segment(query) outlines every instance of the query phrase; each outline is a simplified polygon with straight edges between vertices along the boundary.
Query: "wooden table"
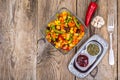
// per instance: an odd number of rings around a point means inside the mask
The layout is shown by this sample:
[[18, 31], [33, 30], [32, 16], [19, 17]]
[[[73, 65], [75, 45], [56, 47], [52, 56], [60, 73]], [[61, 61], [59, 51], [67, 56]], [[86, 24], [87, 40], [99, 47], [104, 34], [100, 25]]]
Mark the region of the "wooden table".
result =
[[[60, 54], [59, 52], [51, 48], [52, 47], [48, 44], [44, 44], [44, 41], [37, 41], [42, 37], [40, 31], [41, 28], [45, 23], [54, 13], [56, 11], [62, 7], [66, 7], [79, 17], [83, 19], [84, 20], [85, 19], [85, 15], [88, 5], [91, 0], [0, 0], [0, 80], [120, 80], [120, 56], [119, 52], [120, 44], [120, 39], [118, 34], [120, 34], [120, 28], [117, 26], [120, 26], [120, 0], [98, 0], [98, 7], [97, 11], [95, 15], [99, 15], [103, 17], [105, 20], [105, 25], [100, 29], [89, 28], [89, 32], [90, 34], [88, 37], [92, 36], [94, 34], [98, 34], [100, 35], [109, 42], [109, 35], [107, 31], [107, 17], [108, 13], [112, 10], [114, 11], [115, 17], [115, 29], [114, 34], [113, 43], [115, 58], [115, 65], [111, 67], [108, 63], [108, 51], [100, 63], [90, 75], [83, 79], [80, 79], [71, 74], [67, 68], [69, 63], [71, 59], [74, 55], [77, 49], [74, 50], [71, 54], [65, 55]], [[96, 71], [98, 73], [95, 75]]]

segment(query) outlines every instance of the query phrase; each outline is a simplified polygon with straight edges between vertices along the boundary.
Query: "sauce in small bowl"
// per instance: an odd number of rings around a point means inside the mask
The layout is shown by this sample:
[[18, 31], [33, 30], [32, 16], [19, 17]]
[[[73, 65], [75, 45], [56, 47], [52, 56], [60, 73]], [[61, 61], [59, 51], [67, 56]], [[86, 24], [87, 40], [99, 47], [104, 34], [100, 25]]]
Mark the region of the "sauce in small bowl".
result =
[[86, 47], [86, 50], [89, 55], [94, 56], [98, 55], [101, 51], [101, 47], [99, 43], [95, 42], [91, 41], [93, 42], [89, 42]]
[[77, 68], [82, 67], [86, 67], [88, 65], [89, 61], [88, 57], [85, 55], [81, 54], [79, 55], [78, 55], [75, 61], [76, 66]]

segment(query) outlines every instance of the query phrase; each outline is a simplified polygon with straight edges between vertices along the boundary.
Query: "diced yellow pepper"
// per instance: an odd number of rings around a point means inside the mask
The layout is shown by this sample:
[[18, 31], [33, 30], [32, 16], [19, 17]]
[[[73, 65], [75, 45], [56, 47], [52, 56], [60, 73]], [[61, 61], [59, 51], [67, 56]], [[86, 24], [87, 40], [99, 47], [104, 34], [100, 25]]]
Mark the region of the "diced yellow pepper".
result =
[[71, 44], [73, 43], [69, 44], [69, 45], [71, 48], [75, 46], [75, 44]]
[[70, 34], [66, 34], [66, 39], [69, 40], [70, 36]]
[[51, 24], [49, 22], [48, 26], [49, 28]]
[[61, 29], [62, 32], [67, 32], [63, 29]]
[[75, 36], [79, 36], [79, 34], [78, 33], [74, 33]]
[[63, 16], [64, 21], [67, 17], [68, 16]]
[[60, 29], [60, 26], [56, 26], [56, 29]]
[[55, 20], [55, 25], [59, 25], [60, 23], [60, 21], [59, 20]]
[[64, 14], [67, 14], [67, 12], [65, 11], [61, 12]]
[[74, 33], [73, 28], [71, 28], [70, 31], [70, 33]]
[[60, 41], [59, 43], [58, 41], [55, 46], [57, 48], [59, 48], [61, 45]]
[[84, 35], [80, 35], [78, 38], [78, 40], [81, 40], [83, 36]]
[[51, 32], [54, 32], [54, 30], [51, 30]]

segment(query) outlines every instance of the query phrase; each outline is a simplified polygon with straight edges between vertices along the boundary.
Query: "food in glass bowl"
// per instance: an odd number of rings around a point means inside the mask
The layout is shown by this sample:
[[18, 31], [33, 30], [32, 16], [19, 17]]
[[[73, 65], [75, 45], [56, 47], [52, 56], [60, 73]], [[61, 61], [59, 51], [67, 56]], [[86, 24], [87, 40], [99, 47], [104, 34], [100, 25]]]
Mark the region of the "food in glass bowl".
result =
[[57, 14], [56, 13], [56, 18], [57, 19], [53, 20], [47, 24], [46, 33], [46, 38], [48, 41], [49, 42], [54, 46], [56, 47], [54, 48], [65, 50], [63, 51], [68, 51], [70, 50], [81, 40], [85, 33], [84, 27], [80, 21], [79, 23], [79, 20], [74, 16], [67, 11], [63, 11], [61, 12]]

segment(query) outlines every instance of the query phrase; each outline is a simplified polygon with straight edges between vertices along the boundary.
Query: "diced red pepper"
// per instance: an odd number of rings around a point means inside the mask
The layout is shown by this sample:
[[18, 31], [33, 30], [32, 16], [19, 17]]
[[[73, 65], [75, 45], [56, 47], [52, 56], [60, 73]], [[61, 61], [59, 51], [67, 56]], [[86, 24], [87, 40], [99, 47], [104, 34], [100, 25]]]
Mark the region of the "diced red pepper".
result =
[[70, 50], [68, 45], [63, 45], [62, 49], [65, 50], [69, 51]]
[[59, 41], [60, 40], [64, 40], [63, 36], [60, 34], [58, 36]]
[[80, 25], [81, 31], [84, 32], [84, 26], [82, 25]]

